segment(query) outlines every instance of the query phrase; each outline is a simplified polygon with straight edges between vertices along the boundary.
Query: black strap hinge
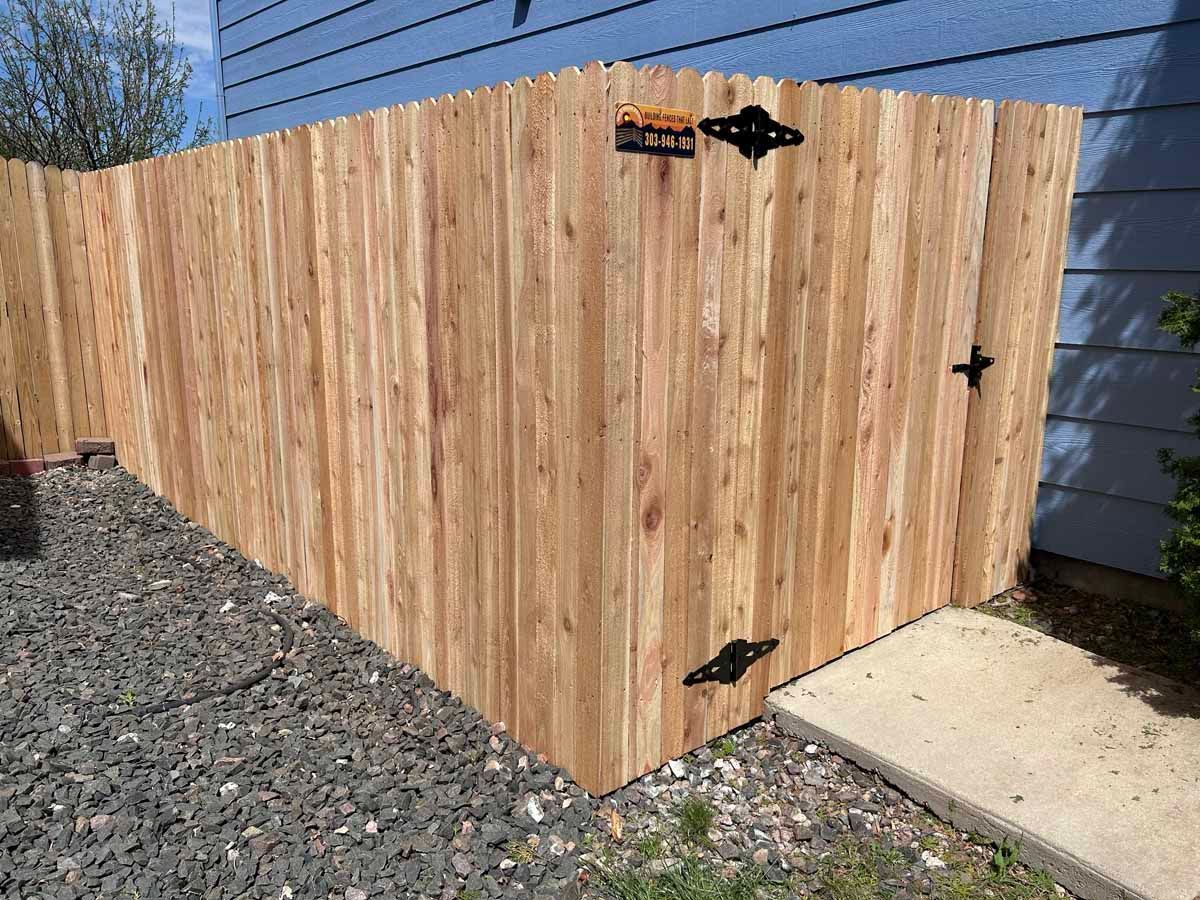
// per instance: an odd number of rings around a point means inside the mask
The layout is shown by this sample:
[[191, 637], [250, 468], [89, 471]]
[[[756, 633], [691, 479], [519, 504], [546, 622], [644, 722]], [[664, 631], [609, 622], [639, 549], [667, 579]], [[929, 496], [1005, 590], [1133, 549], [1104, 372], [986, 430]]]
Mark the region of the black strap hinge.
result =
[[733, 144], [741, 154], [752, 161], [756, 168], [758, 159], [764, 156], [771, 150], [779, 147], [800, 145], [805, 139], [802, 133], [773, 119], [767, 111], [757, 104], [743, 107], [736, 115], [714, 118], [705, 118], [697, 124], [701, 132], [713, 138]]
[[779, 645], [779, 639], [772, 639], [756, 642], [737, 639], [731, 641], [710, 661], [687, 675], [682, 682], [686, 687], [708, 682], [733, 685], [737, 683], [751, 665], [774, 650]]
[[995, 363], [995, 358], [981, 355], [981, 345], [972, 345], [970, 361], [966, 363], [954, 364], [951, 369], [953, 374], [966, 374], [968, 389], [973, 388], [981, 394], [981, 380], [983, 371]]

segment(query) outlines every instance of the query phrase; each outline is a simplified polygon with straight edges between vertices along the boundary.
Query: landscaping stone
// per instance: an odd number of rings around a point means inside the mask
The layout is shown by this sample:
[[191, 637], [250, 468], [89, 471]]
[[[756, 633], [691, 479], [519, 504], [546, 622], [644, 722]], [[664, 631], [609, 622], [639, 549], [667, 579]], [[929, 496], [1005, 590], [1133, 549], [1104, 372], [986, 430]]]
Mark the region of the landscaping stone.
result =
[[74, 452], [65, 452], [48, 454], [44, 457], [45, 470], [51, 470], [71, 466], [81, 465], [83, 461], [82, 456]]
[[45, 471], [45, 462], [44, 458], [29, 458], [25, 459], [10, 460], [7, 464], [8, 470], [7, 474], [13, 476], [27, 476], [37, 474]]
[[[637, 873], [647, 878], [679, 864], [684, 857], [698, 860], [716, 874], [755, 871], [763, 883], [779, 886], [773, 897], [915, 897], [925, 894], [944, 897], [1035, 900], [1063, 895], [1050, 881], [1021, 867], [1006, 882], [973, 884], [990, 877], [994, 847], [957, 832], [875, 776], [816, 743], [798, 740], [768, 722], [757, 722], [686, 756], [686, 778], [679, 780], [669, 765], [604, 798], [599, 819], [609, 825], [596, 830], [581, 858], [592, 874], [583, 896], [597, 900], [610, 896], [590, 886], [604, 881], [603, 872]], [[680, 821], [684, 804], [698, 802], [713, 810], [714, 820], [706, 841], [683, 841]], [[620, 827], [611, 826], [614, 811]]]
[[89, 469], [96, 470], [106, 470], [114, 468], [117, 463], [116, 457], [110, 454], [97, 453], [87, 457], [87, 465]]
[[81, 455], [102, 454], [115, 455], [115, 443], [113, 439], [108, 437], [80, 437], [75, 440], [75, 452]]

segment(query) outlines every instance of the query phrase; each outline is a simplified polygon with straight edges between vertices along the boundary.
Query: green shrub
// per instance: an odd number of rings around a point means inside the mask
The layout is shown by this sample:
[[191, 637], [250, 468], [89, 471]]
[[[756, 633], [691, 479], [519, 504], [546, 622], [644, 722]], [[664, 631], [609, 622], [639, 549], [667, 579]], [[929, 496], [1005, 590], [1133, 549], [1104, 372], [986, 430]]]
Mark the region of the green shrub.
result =
[[[1191, 602], [1194, 612], [1200, 616], [1200, 456], [1183, 456], [1165, 448], [1159, 451], [1159, 458], [1164, 472], [1176, 480], [1176, 494], [1167, 507], [1168, 513], [1176, 523], [1169, 535], [1161, 544], [1161, 569]], [[1192, 350], [1200, 340], [1200, 296], [1171, 291], [1162, 298], [1166, 306], [1158, 322], [1161, 329], [1177, 337], [1185, 350]], [[1188, 421], [1200, 436], [1200, 414], [1195, 414]], [[1192, 390], [1200, 394], [1200, 374]]]

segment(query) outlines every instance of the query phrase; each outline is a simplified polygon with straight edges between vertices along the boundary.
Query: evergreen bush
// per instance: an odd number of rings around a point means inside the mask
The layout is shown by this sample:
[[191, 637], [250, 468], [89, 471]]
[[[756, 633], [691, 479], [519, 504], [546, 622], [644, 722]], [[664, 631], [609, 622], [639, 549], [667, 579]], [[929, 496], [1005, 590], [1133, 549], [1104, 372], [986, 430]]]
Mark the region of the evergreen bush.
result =
[[[1166, 509], [1175, 523], [1168, 537], [1162, 541], [1160, 567], [1191, 603], [1194, 614], [1200, 617], [1200, 456], [1186, 456], [1163, 447], [1159, 452], [1159, 459], [1164, 472], [1176, 480], [1176, 493]], [[1183, 349], [1192, 350], [1200, 340], [1200, 296], [1173, 291], [1161, 298], [1166, 305], [1160, 316], [1159, 327], [1178, 338]], [[1200, 412], [1190, 417], [1189, 422], [1200, 437]], [[1200, 373], [1192, 390], [1200, 394]]]

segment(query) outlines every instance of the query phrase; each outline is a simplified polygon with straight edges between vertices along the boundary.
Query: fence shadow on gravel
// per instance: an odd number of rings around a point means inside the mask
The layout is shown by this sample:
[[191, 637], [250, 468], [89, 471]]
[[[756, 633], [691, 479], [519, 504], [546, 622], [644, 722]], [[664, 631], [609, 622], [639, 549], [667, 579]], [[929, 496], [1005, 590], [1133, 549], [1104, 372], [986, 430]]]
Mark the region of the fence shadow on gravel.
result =
[[[36, 495], [33, 482], [28, 477], [9, 477], [0, 469], [0, 563], [15, 559], [29, 559], [38, 555], [41, 544], [41, 535]], [[0, 447], [10, 438], [6, 425], [0, 418]]]

